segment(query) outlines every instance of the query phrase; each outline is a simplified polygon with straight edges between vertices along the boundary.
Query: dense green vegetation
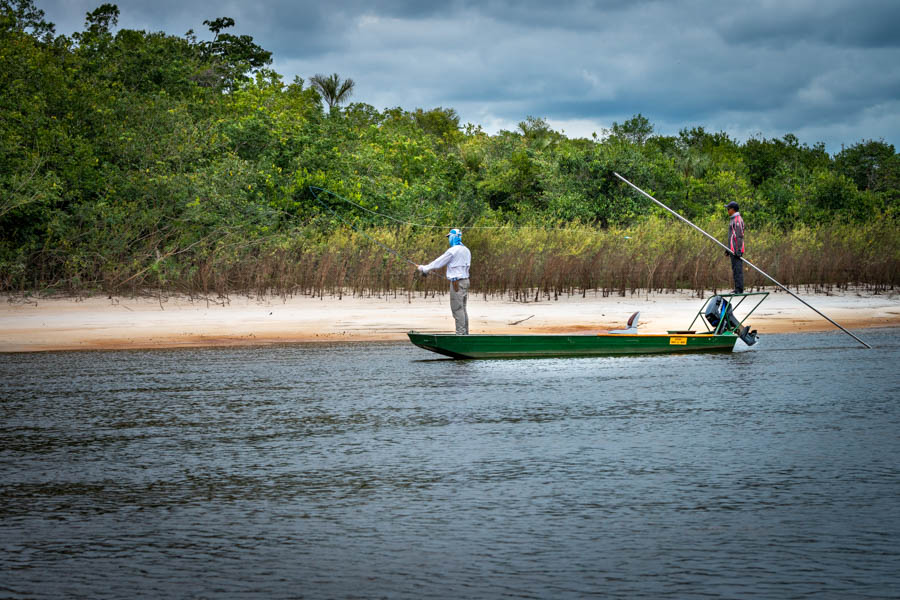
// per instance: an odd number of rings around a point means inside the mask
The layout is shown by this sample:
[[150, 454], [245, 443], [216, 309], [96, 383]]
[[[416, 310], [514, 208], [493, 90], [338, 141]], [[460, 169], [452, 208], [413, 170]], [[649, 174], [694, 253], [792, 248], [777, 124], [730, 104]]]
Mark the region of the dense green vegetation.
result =
[[[792, 284], [895, 286], [900, 272], [900, 238], [896, 230], [900, 197], [900, 159], [892, 146], [881, 141], [859, 140], [832, 157], [821, 145], [807, 146], [794, 137], [740, 141], [695, 126], [674, 136], [655, 135], [653, 125], [640, 114], [593, 139], [570, 139], [530, 116], [515, 130], [488, 135], [475, 125], [462, 125], [453, 108], [378, 110], [364, 103], [345, 103], [354, 86], [333, 75], [286, 83], [268, 67], [272, 56], [248, 36], [229, 33], [235, 23], [227, 17], [205, 21], [206, 37], [117, 29], [118, 8], [107, 3], [87, 15], [84, 32], [58, 37], [31, 0], [0, 0], [0, 290], [139, 292], [156, 288], [190, 293], [383, 291], [438, 284], [417, 282], [406, 264], [345, 226], [317, 201], [309, 186], [325, 188], [375, 212], [418, 223], [470, 227], [466, 239], [478, 258], [474, 285], [486, 292], [522, 293], [532, 287], [550, 294], [586, 289], [705, 288], [728, 285], [728, 262], [692, 231], [669, 220], [611, 176], [617, 170], [687, 216], [724, 235], [724, 202], [738, 200], [748, 224], [749, 255]], [[440, 231], [399, 225], [326, 196], [343, 217], [417, 261], [429, 258], [445, 244]]]

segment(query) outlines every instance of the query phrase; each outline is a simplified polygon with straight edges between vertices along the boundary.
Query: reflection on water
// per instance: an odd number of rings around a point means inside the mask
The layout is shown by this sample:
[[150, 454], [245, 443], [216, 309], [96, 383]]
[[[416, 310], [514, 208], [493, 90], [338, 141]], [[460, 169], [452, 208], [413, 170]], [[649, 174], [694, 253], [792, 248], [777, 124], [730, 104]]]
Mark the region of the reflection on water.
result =
[[0, 355], [0, 562], [0, 595], [12, 597], [256, 596], [265, 597], [576, 597], [591, 594], [613, 597], [886, 597], [900, 591], [900, 520], [896, 516], [900, 485], [900, 347], [895, 329], [866, 333], [876, 350], [857, 350], [839, 333], [765, 337], [753, 350], [725, 355], [482, 361], [431, 360], [431, 355], [405, 344], [299, 345], [258, 348]]

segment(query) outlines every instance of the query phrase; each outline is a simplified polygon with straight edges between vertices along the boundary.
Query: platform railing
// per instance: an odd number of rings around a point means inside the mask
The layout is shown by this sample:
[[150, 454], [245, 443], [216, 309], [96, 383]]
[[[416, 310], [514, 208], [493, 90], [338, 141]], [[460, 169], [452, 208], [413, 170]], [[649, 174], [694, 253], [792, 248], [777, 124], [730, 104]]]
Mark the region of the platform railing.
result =
[[[719, 321], [715, 329], [712, 329], [704, 316], [704, 311], [709, 302], [707, 299], [695, 315], [688, 329], [689, 330], [693, 329], [698, 317], [708, 333], [718, 335], [727, 331], [737, 332], [744, 323], [755, 311], [768, 296], [770, 292], [764, 291], [756, 292], [717, 294], [713, 297], [718, 296], [724, 299], [726, 303]], [[736, 316], [736, 311], [749, 297], [760, 297], [746, 315], [740, 319], [738, 326], [725, 330], [726, 321], [725, 316], [730, 309]], [[735, 304], [734, 298], [739, 298]]]

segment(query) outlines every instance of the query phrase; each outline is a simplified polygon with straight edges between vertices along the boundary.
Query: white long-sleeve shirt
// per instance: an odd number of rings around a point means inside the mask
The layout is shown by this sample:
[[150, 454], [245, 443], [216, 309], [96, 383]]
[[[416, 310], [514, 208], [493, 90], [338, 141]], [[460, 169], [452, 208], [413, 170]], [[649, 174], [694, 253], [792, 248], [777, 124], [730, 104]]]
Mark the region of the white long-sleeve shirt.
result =
[[438, 269], [446, 265], [446, 278], [452, 280], [465, 279], [469, 277], [469, 272], [471, 261], [471, 252], [465, 245], [457, 245], [449, 248], [446, 252], [430, 263], [422, 267], [422, 271], [426, 273], [432, 270]]

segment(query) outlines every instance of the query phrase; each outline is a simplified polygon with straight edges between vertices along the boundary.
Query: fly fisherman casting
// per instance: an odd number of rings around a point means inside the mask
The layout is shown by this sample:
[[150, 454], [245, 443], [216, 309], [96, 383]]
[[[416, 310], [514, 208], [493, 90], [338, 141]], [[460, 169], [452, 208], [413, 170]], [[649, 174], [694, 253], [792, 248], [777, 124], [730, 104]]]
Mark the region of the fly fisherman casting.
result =
[[468, 335], [467, 296], [469, 285], [469, 271], [471, 263], [471, 252], [462, 242], [462, 232], [454, 227], [447, 235], [450, 246], [446, 252], [427, 265], [417, 265], [418, 270], [424, 274], [436, 269], [446, 266], [446, 276], [450, 283], [450, 303], [451, 311], [455, 321], [456, 335]]

